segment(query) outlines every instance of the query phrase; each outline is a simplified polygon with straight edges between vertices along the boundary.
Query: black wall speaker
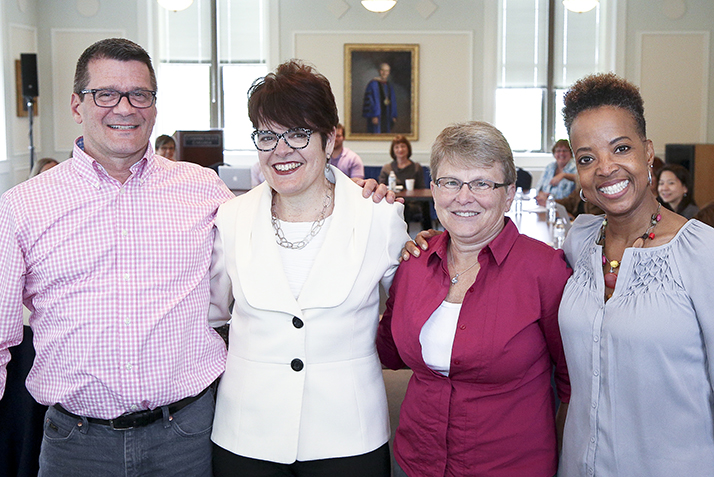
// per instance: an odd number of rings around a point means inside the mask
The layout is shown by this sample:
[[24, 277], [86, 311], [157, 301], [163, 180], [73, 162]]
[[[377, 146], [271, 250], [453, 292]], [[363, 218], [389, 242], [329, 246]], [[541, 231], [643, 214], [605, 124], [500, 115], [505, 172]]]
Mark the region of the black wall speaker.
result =
[[24, 97], [39, 97], [37, 65], [37, 55], [33, 53], [31, 54], [22, 53], [20, 58], [21, 62], [22, 92]]

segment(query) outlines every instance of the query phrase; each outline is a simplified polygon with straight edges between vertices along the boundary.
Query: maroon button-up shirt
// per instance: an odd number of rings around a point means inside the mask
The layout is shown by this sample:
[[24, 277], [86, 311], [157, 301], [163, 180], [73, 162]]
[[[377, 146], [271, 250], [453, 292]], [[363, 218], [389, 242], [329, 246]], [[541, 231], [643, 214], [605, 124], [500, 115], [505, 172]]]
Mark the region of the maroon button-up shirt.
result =
[[377, 342], [381, 360], [388, 368], [397, 369], [407, 366], [414, 370], [401, 409], [394, 449], [397, 460], [409, 476], [553, 476], [558, 468], [551, 372], [554, 366], [559, 398], [569, 402], [570, 388], [558, 325], [558, 308], [564, 286], [571, 273], [565, 262], [563, 253], [520, 233], [507, 217], [504, 230], [479, 253], [480, 272], [464, 299], [453, 344], [449, 377], [429, 369], [423, 360], [419, 337], [422, 327], [446, 297], [450, 285], [447, 264], [448, 232], [430, 240], [428, 253], [403, 263], [398, 270], [392, 285], [386, 311], [380, 324]]

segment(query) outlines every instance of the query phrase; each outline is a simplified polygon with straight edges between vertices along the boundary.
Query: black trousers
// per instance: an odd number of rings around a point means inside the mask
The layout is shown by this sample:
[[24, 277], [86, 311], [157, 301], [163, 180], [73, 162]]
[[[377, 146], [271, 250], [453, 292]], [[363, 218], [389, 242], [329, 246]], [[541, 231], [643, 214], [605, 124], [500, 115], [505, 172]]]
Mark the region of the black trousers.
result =
[[388, 443], [375, 450], [365, 454], [354, 456], [306, 461], [297, 461], [291, 464], [283, 464], [244, 457], [232, 453], [214, 444], [213, 455], [213, 467], [214, 477], [341, 477], [389, 477], [391, 472], [391, 464]]

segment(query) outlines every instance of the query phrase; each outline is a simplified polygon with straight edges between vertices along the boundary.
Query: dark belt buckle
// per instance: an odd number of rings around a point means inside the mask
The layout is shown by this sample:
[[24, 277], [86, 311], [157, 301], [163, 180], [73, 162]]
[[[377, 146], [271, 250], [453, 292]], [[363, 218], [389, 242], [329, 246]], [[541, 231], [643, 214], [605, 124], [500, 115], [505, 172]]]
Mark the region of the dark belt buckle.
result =
[[130, 430], [134, 428], [134, 420], [127, 416], [121, 416], [115, 419], [111, 419], [109, 422], [112, 429], [117, 430]]

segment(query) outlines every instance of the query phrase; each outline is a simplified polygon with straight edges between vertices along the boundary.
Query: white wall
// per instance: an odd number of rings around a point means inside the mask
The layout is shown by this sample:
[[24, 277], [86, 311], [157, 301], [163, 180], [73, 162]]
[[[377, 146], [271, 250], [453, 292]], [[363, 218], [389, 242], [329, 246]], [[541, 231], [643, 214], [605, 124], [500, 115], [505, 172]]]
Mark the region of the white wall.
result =
[[[270, 67], [297, 55], [308, 58], [332, 80], [339, 103], [343, 102], [341, 53], [343, 42], [390, 42], [403, 39], [422, 45], [422, 66], [420, 86], [420, 139], [414, 143], [414, 158], [427, 163], [430, 144], [436, 134], [449, 122], [464, 119], [493, 120], [497, 37], [497, 0], [403, 0], [388, 14], [373, 14], [361, 7], [359, 0], [269, 0], [271, 24]], [[600, 0], [609, 2], [608, 21], [618, 22], [617, 35], [604, 40], [616, 56], [611, 62], [616, 72], [642, 85], [649, 128], [659, 154], [664, 150], [664, 143], [681, 138], [691, 141], [693, 128], [702, 142], [714, 143], [714, 34], [714, 0]], [[55, 91], [54, 79], [73, 71], [74, 65], [70, 58], [87, 46], [87, 34], [123, 32], [155, 54], [151, 33], [156, 0], [2, 0], [1, 23], [7, 145], [7, 161], [0, 161], [0, 192], [27, 176], [29, 162], [26, 147], [27, 120], [15, 118], [14, 49], [37, 47], [40, 91], [38, 129], [35, 138], [39, 156], [66, 157], [75, 132], [68, 106], [70, 92], [62, 85]], [[688, 43], [651, 57], [652, 47], [643, 38], [658, 40], [672, 34], [695, 34], [700, 41], [695, 52]], [[364, 156], [367, 164], [385, 163], [387, 141], [350, 141], [348, 145]], [[517, 156], [517, 163], [537, 171], [550, 159], [546, 156]], [[699, 109], [683, 108], [686, 122], [666, 113], [667, 104], [699, 104]], [[663, 71], [676, 80], [676, 87], [663, 87], [659, 81]], [[698, 86], [697, 91], [682, 90], [695, 80]], [[456, 38], [452, 46], [442, 42], [449, 34]], [[59, 49], [66, 52], [70, 47], [76, 50], [59, 58]], [[58, 31], [71, 33], [57, 42]], [[99, 9], [87, 17], [93, 5]]]

